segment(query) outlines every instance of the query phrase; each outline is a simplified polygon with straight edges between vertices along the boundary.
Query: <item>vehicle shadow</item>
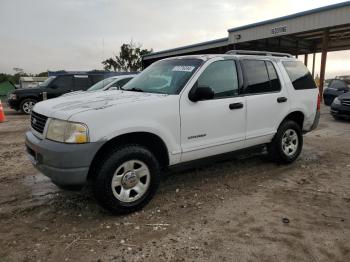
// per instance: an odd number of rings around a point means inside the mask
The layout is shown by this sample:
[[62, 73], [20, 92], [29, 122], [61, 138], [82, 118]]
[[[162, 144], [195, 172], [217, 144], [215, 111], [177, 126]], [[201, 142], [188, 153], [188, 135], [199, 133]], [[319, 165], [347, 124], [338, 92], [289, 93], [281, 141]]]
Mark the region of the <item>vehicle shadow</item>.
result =
[[[192, 192], [194, 187], [199, 191], [207, 191], [205, 184], [225, 183], [229, 180], [234, 183], [237, 177], [251, 176], [259, 173], [275, 164], [269, 162], [265, 153], [260, 151], [254, 152], [236, 154], [213, 162], [200, 163], [193, 166], [185, 166], [164, 172], [158, 192], [155, 197], [145, 209], [151, 209], [162, 204], [162, 200], [171, 199], [177, 188], [179, 188], [183, 191]], [[36, 174], [24, 179], [25, 186], [30, 188], [31, 196], [27, 201], [20, 206], [18, 211], [25, 212], [26, 209], [53, 210], [63, 212], [76, 213], [87, 212], [91, 215], [96, 214], [102, 214], [112, 216], [109, 212], [99, 207], [94, 197], [91, 184], [89, 184], [79, 191], [71, 190], [63, 190], [56, 186], [47, 178], [41, 174]]]

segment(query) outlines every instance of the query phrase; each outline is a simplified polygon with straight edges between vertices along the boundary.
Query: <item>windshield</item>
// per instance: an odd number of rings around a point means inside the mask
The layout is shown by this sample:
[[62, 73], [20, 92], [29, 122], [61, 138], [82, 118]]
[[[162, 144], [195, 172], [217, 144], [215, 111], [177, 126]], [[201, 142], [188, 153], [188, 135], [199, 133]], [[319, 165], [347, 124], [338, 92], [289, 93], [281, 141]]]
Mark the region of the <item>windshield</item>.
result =
[[118, 80], [115, 78], [106, 78], [108, 79], [104, 79], [98, 82], [92, 86], [88, 89], [86, 90], [89, 91], [94, 91], [102, 89], [106, 86], [114, 81]]
[[51, 81], [52, 83], [52, 80], [56, 78], [55, 76], [51, 76], [49, 77], [43, 82], [39, 84], [39, 86], [44, 87], [48, 86]]
[[139, 75], [129, 82], [122, 88], [123, 90], [153, 93], [168, 94], [179, 94], [182, 89], [193, 74], [202, 63], [203, 61], [199, 59], [173, 59], [169, 60], [163, 60], [155, 63], [151, 65]]
[[338, 89], [336, 90], [341, 89], [347, 89], [348, 87], [347, 83], [346, 82], [342, 80], [335, 79], [329, 84], [329, 88]]

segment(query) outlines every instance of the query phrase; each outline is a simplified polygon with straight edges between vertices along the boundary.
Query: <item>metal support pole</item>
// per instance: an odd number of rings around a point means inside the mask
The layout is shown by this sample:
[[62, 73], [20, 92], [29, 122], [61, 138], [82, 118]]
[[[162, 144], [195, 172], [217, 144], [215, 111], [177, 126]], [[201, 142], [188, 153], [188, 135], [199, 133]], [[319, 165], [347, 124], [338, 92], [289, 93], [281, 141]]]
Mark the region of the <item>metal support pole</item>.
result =
[[326, 65], [327, 57], [327, 53], [329, 37], [329, 32], [328, 30], [324, 32], [323, 38], [322, 49], [321, 60], [320, 77], [320, 81], [319, 92], [322, 100], [323, 91], [325, 76]]
[[304, 57], [304, 63], [307, 68], [308, 62], [308, 54], [305, 54]]
[[312, 73], [312, 77], [315, 78], [315, 67], [316, 53], [313, 53], [313, 58]]

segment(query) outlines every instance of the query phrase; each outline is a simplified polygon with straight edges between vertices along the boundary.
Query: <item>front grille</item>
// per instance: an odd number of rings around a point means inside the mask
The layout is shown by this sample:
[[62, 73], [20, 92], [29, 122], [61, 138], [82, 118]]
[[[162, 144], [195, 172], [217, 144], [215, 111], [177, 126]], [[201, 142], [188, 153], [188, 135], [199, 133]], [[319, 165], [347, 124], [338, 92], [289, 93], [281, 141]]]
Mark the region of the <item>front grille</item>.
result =
[[44, 130], [46, 122], [48, 118], [48, 117], [45, 116], [37, 113], [33, 111], [31, 113], [31, 125], [33, 129], [42, 134]]
[[350, 106], [350, 99], [344, 99], [341, 101], [342, 105], [349, 106]]

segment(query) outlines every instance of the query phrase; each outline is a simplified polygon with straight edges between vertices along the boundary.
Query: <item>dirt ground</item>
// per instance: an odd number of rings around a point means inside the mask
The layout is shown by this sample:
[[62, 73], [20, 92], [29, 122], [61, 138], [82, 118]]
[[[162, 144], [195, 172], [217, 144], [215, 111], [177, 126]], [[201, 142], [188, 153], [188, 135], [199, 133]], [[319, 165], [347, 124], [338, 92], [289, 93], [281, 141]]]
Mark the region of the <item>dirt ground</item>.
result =
[[0, 124], [0, 261], [350, 261], [350, 122], [333, 120], [329, 113], [329, 108], [325, 107], [322, 111], [321, 121], [318, 129], [304, 137], [304, 149], [299, 159], [291, 165], [281, 166], [268, 162], [264, 154], [241, 155], [233, 159], [188, 171], [184, 171], [166, 175], [155, 198], [140, 212], [125, 216], [112, 216], [98, 206], [87, 188], [81, 192], [68, 192], [60, 190], [32, 167], [26, 156], [24, 146], [24, 133], [29, 127], [29, 118], [6, 108], [7, 122]]

